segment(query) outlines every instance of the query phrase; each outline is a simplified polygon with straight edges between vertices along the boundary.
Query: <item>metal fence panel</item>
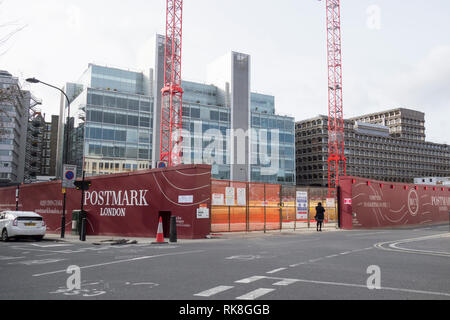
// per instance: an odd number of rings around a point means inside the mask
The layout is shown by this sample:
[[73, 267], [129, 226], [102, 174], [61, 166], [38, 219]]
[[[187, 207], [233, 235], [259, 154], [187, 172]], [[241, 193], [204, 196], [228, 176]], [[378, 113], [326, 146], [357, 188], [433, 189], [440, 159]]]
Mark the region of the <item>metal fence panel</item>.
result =
[[[292, 230], [302, 228], [310, 227], [312, 222], [314, 222], [315, 208], [320, 201], [326, 209], [326, 222], [332, 222], [337, 221], [336, 201], [327, 201], [328, 192], [328, 188], [305, 188], [293, 186], [287, 186], [268, 184], [241, 182], [233, 182], [212, 180], [212, 189], [211, 232], [230, 232], [284, 230]], [[304, 191], [308, 193], [308, 206], [307, 208], [309, 219], [301, 219], [297, 211], [297, 191]], [[334, 207], [330, 206], [334, 203]]]

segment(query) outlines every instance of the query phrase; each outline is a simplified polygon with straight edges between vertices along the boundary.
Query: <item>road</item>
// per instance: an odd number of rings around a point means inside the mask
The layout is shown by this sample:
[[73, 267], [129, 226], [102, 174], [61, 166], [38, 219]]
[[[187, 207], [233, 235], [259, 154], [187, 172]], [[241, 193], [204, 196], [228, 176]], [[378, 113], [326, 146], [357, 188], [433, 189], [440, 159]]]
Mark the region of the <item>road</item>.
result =
[[[327, 299], [336, 300], [359, 299], [379, 300], [404, 299], [439, 299], [450, 300], [450, 234], [447, 226], [400, 230], [344, 231], [301, 234], [275, 234], [243, 238], [213, 239], [168, 245], [139, 244], [119, 246], [44, 241], [40, 242], [24, 241], [0, 242], [0, 300], [18, 299], [153, 300], [196, 300], [201, 301], [220, 300], [246, 301], [271, 300], [308, 300]], [[72, 274], [67, 273], [68, 266], [78, 266], [80, 270], [81, 290], [68, 290], [67, 283]], [[381, 289], [370, 290], [367, 286], [368, 280], [373, 274], [367, 271], [372, 265], [379, 269]], [[373, 278], [368, 284], [377, 285]]]

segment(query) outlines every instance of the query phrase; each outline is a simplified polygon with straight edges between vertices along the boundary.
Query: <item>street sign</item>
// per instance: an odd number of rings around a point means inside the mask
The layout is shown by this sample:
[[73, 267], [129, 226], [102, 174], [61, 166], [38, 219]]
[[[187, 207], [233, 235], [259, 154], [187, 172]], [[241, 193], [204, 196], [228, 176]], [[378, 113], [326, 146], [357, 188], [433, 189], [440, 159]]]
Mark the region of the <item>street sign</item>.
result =
[[62, 188], [71, 189], [75, 189], [75, 187], [74, 183], [76, 179], [76, 172], [77, 166], [73, 165], [64, 165], [63, 175]]

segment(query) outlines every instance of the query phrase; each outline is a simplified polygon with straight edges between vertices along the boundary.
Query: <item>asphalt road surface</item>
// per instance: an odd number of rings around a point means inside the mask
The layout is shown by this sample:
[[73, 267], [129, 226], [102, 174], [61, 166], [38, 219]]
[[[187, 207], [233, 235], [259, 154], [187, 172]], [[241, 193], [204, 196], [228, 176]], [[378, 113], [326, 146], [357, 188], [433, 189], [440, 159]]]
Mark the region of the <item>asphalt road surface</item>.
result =
[[[0, 299], [61, 299], [108, 300], [112, 299], [129, 300], [195, 300], [202, 301], [217, 300], [250, 301], [330, 299], [334, 300], [361, 299], [369, 300], [414, 299], [450, 300], [450, 234], [447, 226], [399, 230], [345, 231], [304, 234], [289, 234], [269, 235], [246, 238], [218, 239], [188, 242], [172, 245], [160, 245], [140, 244], [119, 246], [53, 242], [47, 241], [40, 242], [24, 241], [0, 242]], [[80, 291], [71, 287], [77, 272], [67, 273], [68, 266], [80, 267]]]

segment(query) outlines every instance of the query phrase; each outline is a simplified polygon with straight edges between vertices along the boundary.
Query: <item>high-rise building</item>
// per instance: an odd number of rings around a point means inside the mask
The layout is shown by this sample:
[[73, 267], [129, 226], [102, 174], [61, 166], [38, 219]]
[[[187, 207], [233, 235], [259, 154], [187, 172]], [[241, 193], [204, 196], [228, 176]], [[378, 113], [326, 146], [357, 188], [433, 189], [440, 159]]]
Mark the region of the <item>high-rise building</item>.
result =
[[18, 80], [6, 71], [0, 71], [0, 185], [22, 183], [24, 180], [26, 143], [28, 123], [28, 115], [31, 99], [30, 93], [21, 89]]
[[[149, 94], [148, 76], [143, 73], [90, 64], [78, 84], [68, 83], [65, 88], [66, 93], [71, 100], [71, 118], [69, 124], [69, 140], [68, 163], [78, 165], [78, 173], [80, 176], [83, 170], [89, 175], [110, 174], [151, 168], [151, 144], [153, 117], [153, 98]], [[67, 124], [66, 128], [60, 132], [59, 138], [65, 140], [66, 136]], [[61, 147], [57, 162], [61, 162], [64, 155]], [[66, 102], [62, 100], [65, 106]]]
[[[236, 181], [295, 184], [295, 156], [294, 117], [275, 115], [275, 97], [268, 95], [253, 93], [251, 89], [251, 59], [249, 55], [237, 52], [230, 52], [207, 66], [207, 84], [183, 81], [183, 128], [190, 137], [190, 141], [184, 139], [184, 160], [193, 163], [208, 163], [213, 165], [212, 173], [214, 178]], [[155, 78], [154, 82], [155, 104], [153, 147], [153, 162], [159, 161], [160, 141], [161, 98], [160, 93], [164, 83], [164, 36], [157, 35], [155, 53]]]
[[[213, 178], [228, 180], [295, 184], [295, 162], [294, 117], [275, 115], [275, 97], [251, 92], [250, 71], [250, 55], [232, 52], [209, 66], [208, 84], [186, 81], [182, 81], [183, 95], [183, 126], [182, 163], [207, 163], [212, 165]], [[164, 81], [164, 37], [157, 34], [155, 42], [155, 63], [150, 62], [146, 72], [137, 72], [91, 64], [78, 83], [67, 83], [65, 90], [71, 100], [71, 108], [69, 161], [78, 165], [78, 173], [85, 171], [88, 176], [154, 168], [160, 158], [161, 92]], [[65, 138], [60, 131], [60, 140]], [[62, 100], [63, 107], [67, 104]]]
[[[416, 177], [428, 176], [433, 177], [445, 177], [450, 176], [450, 146], [425, 141], [425, 117], [424, 113], [408, 109], [399, 108], [344, 120], [345, 153], [347, 160], [347, 175], [356, 176], [384, 181], [412, 183]], [[327, 177], [328, 171], [328, 117], [323, 115], [310, 119], [296, 122], [296, 151], [297, 185], [309, 185], [326, 186], [328, 181]]]

